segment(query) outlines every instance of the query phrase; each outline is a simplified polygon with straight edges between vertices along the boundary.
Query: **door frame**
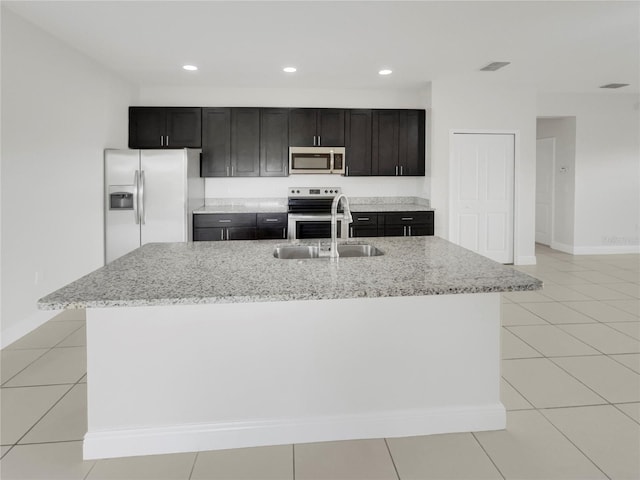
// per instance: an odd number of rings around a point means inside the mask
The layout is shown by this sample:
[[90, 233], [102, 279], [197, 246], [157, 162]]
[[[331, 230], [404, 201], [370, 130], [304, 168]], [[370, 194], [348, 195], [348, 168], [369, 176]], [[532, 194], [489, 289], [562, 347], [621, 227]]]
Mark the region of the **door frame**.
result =
[[[536, 191], [537, 189], [537, 171], [538, 163], [537, 152], [538, 154], [537, 143], [540, 140], [552, 140], [552, 149], [553, 153], [551, 163], [551, 210], [550, 215], [551, 219], [550, 232], [550, 238], [549, 247], [553, 248], [555, 236], [555, 196], [556, 176], [555, 172], [556, 166], [556, 146], [557, 144], [556, 137], [543, 137], [541, 138], [536, 138]], [[535, 204], [537, 204], [537, 190], [536, 195]], [[535, 234], [535, 228], [534, 230], [534, 236]]]
[[449, 132], [449, 152], [448, 175], [449, 178], [448, 187], [448, 238], [452, 238], [452, 223], [450, 206], [452, 205], [453, 195], [453, 179], [451, 173], [451, 167], [454, 156], [454, 140], [456, 134], [500, 135], [512, 135], [514, 138], [514, 160], [513, 185], [513, 265], [519, 265], [519, 253], [520, 247], [518, 239], [520, 228], [520, 222], [518, 208], [520, 201], [520, 189], [517, 181], [520, 171], [520, 130], [497, 130], [475, 129], [451, 129]]

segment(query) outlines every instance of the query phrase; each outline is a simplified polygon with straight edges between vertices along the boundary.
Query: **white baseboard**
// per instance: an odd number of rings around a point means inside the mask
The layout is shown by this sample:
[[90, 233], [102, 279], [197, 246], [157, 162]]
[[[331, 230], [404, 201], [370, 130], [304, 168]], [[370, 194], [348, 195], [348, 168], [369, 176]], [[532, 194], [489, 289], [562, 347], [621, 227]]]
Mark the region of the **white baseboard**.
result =
[[613, 254], [635, 254], [640, 253], [640, 245], [604, 245], [598, 246], [574, 247], [574, 255], [590, 255]]
[[557, 242], [552, 242], [551, 248], [557, 250], [574, 255], [591, 255], [614, 254], [636, 254], [640, 253], [640, 245], [608, 245], [586, 246], [577, 246], [569, 245]]
[[565, 253], [574, 254], [574, 247], [571, 245], [565, 244], [558, 242], [552, 241], [550, 247], [551, 249], [560, 251]]
[[506, 413], [503, 404], [479, 406], [432, 408], [416, 411], [389, 412], [374, 414], [358, 414], [330, 417], [315, 417], [266, 421], [243, 421], [219, 424], [197, 424], [163, 427], [89, 432], [84, 436], [83, 455], [85, 460], [93, 459], [187, 452], [234, 448], [341, 440], [398, 437], [459, 432], [498, 430], [506, 428]]
[[516, 257], [515, 261], [515, 265], [535, 265], [537, 264], [537, 260], [535, 255], [533, 256], [520, 256]]
[[4, 348], [13, 343], [25, 335], [34, 330], [61, 312], [58, 310], [37, 310], [34, 313], [15, 324], [2, 331], [0, 343], [0, 348]]

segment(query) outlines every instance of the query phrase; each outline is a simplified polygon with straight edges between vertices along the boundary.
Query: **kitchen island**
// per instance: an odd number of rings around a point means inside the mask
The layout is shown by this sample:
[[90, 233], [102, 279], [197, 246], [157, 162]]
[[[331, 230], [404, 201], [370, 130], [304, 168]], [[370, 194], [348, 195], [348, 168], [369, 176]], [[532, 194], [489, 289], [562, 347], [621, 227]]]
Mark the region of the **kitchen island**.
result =
[[88, 430], [84, 440], [84, 456], [88, 459], [345, 439], [387, 437], [505, 428], [505, 411], [499, 396], [500, 368], [500, 292], [541, 289], [540, 281], [435, 237], [389, 237], [368, 239], [368, 243], [385, 252], [381, 257], [285, 260], [272, 256], [278, 241], [254, 241], [148, 244], [38, 301], [41, 309], [87, 308]]

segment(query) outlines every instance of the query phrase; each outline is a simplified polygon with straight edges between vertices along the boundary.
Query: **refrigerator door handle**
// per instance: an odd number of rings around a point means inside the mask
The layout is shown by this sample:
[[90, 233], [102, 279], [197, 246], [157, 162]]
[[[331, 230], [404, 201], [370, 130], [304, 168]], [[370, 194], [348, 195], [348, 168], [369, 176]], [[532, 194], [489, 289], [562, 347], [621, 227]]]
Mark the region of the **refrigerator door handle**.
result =
[[139, 197], [140, 205], [139, 203], [140, 220], [140, 224], [143, 225], [145, 224], [145, 194], [144, 190], [145, 184], [145, 174], [144, 170], [140, 170], [140, 184], [138, 192], [139, 192]]
[[133, 203], [133, 208], [135, 221], [135, 225], [140, 223], [139, 212], [138, 203], [139, 205], [139, 172], [140, 171], [136, 170], [134, 176], [134, 192], [135, 200]]

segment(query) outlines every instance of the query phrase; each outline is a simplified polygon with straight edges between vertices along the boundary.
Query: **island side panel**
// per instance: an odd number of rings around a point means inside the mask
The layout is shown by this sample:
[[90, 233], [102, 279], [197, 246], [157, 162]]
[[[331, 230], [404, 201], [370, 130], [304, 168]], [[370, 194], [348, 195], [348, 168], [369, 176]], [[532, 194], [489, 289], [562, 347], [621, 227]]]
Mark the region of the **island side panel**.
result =
[[88, 395], [88, 430], [84, 444], [84, 458], [102, 458], [357, 438], [371, 438], [499, 429], [505, 427], [505, 412], [499, 398], [500, 362], [500, 299], [497, 293], [481, 294], [276, 302], [87, 309]]

